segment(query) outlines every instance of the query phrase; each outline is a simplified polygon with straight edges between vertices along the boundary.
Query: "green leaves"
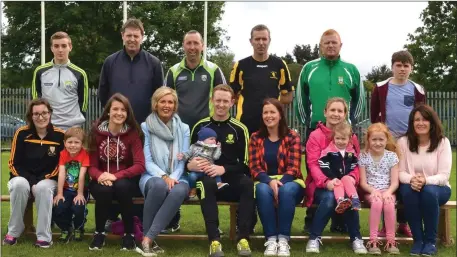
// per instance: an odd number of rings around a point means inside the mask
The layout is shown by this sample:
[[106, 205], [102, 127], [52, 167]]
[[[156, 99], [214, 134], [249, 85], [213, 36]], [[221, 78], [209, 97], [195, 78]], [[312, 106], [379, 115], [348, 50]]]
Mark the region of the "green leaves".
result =
[[[121, 30], [123, 17], [122, 2], [82, 1], [78, 2], [45, 2], [46, 50], [46, 63], [52, 59], [49, 40], [52, 34], [58, 31], [65, 31], [70, 35], [74, 48], [70, 54], [71, 61], [85, 70], [88, 75], [89, 87], [98, 87], [99, 76], [104, 59], [122, 48]], [[175, 2], [167, 1], [141, 2], [131, 1], [129, 5], [128, 16], [139, 18], [144, 23], [145, 37], [143, 48], [159, 58], [163, 62], [166, 69], [183, 58], [182, 47], [182, 40], [185, 32], [194, 29], [200, 31], [203, 35], [204, 11], [204, 2]], [[4, 13], [9, 22], [2, 32], [2, 86], [9, 87], [30, 87], [34, 68], [40, 64], [41, 31], [40, 2], [4, 2]], [[224, 2], [208, 2], [208, 47], [214, 49], [221, 48], [223, 44], [221, 38], [226, 33], [218, 24], [222, 17]]]
[[425, 86], [426, 89], [432, 91], [455, 91], [457, 69], [456, 49], [457, 19], [457, 2], [443, 1], [445, 2], [429, 2], [427, 7], [421, 14], [421, 18], [424, 24], [415, 30], [414, 34], [408, 34], [408, 42], [405, 46], [415, 59], [415, 63], [412, 75], [413, 80]]

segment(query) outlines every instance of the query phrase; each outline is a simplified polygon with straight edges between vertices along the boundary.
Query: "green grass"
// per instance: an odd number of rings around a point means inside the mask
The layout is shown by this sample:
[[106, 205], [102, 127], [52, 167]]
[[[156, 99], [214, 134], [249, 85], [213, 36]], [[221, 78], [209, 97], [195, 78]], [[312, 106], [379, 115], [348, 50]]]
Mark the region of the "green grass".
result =
[[[102, 252], [93, 252], [88, 250], [88, 246], [90, 242], [90, 238], [86, 238], [83, 242], [72, 242], [66, 245], [56, 243], [49, 249], [37, 249], [32, 246], [35, 236], [24, 236], [19, 239], [18, 245], [11, 247], [2, 247], [1, 252], [1, 256], [37, 256], [41, 255], [62, 257], [65, 256], [140, 256], [140, 255], [134, 252], [123, 252], [119, 251], [120, 245], [120, 240], [108, 240]], [[164, 248], [165, 252], [162, 256], [176, 256], [180, 257], [197, 256], [207, 256], [208, 250], [208, 242], [205, 240], [183, 240], [159, 239], [158, 242], [160, 246]], [[205, 234], [205, 228], [201, 212], [199, 206], [183, 206], [182, 212], [181, 229], [181, 234]], [[336, 256], [341, 257], [354, 255], [348, 243], [332, 243], [324, 241], [320, 256], [325, 257]], [[2, 194], [8, 194], [8, 190], [6, 186], [9, 176], [7, 165], [9, 154], [5, 152], [1, 154], [2, 165], [1, 163], [1, 190]], [[297, 207], [292, 229], [292, 235], [302, 235], [303, 219], [306, 210]], [[1, 219], [2, 239], [7, 231], [7, 225], [9, 217], [9, 203], [1, 203]], [[292, 240], [291, 245], [291, 256], [305, 256], [305, 241]], [[228, 234], [229, 226], [229, 214], [228, 207], [219, 207], [221, 229]], [[236, 256], [236, 244], [225, 238], [222, 242], [225, 256]], [[365, 209], [361, 211], [360, 222], [362, 235], [368, 236], [368, 210]], [[254, 256], [263, 256], [264, 247], [263, 240], [252, 240], [251, 247]], [[453, 161], [453, 165], [451, 177], [451, 183], [453, 190], [451, 199], [456, 201], [456, 156], [454, 152]], [[456, 250], [456, 244], [448, 248], [439, 245], [439, 256], [455, 256]], [[89, 219], [85, 229], [91, 233], [94, 229], [94, 205], [89, 205]], [[453, 237], [456, 238], [456, 210], [452, 210], [451, 221], [451, 229]], [[402, 255], [407, 255], [411, 246], [407, 244], [399, 245]], [[262, 235], [262, 227], [259, 220], [256, 229], [256, 235]], [[324, 235], [332, 235], [327, 227], [324, 232]]]

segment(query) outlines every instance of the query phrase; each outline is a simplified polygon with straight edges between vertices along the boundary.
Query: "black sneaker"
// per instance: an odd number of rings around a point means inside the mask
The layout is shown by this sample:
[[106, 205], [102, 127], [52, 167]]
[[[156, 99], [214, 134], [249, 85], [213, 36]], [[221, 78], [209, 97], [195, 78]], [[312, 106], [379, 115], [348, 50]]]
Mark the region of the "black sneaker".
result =
[[152, 243], [152, 248], [151, 246], [152, 252], [153, 252], [157, 254], [165, 253], [164, 252], [164, 250], [160, 247], [158, 245], [156, 241], [154, 240]]
[[105, 244], [105, 239], [106, 235], [104, 231], [103, 233], [96, 232], [95, 231], [93, 239], [90, 245], [89, 250], [101, 250], [102, 248]]
[[125, 250], [127, 251], [134, 250], [136, 249], [136, 245], [134, 235], [132, 234], [125, 234], [122, 239], [122, 243], [121, 250]]
[[61, 234], [58, 240], [61, 244], [62, 243], [66, 244], [70, 242], [72, 238], [72, 232], [71, 230], [65, 231], [64, 232], [62, 229]]
[[181, 224], [177, 223], [175, 224], [174, 224], [170, 227], [169, 227], [166, 228], [159, 233], [163, 234], [170, 234], [176, 232], [178, 232], [180, 229], [180, 225]]

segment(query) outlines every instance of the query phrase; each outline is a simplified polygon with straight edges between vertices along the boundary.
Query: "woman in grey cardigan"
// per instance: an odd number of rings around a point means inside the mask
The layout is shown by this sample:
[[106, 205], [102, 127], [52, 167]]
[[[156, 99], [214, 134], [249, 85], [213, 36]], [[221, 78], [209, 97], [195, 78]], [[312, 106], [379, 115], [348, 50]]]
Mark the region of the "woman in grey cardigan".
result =
[[177, 95], [174, 89], [166, 87], [161, 87], [152, 95], [152, 112], [141, 125], [145, 137], [144, 152], [145, 156], [146, 170], [142, 175], [140, 182], [140, 188], [145, 198], [143, 220], [144, 237], [141, 246], [136, 250], [144, 256], [155, 256], [156, 252], [163, 251], [155, 244], [154, 248], [151, 246], [158, 234], [166, 227], [178, 210], [180, 206], [187, 196], [189, 191], [187, 177], [184, 171], [184, 161], [180, 161], [176, 158], [179, 153], [188, 151], [190, 140], [190, 133], [188, 125], [183, 123], [177, 114], [178, 102]]

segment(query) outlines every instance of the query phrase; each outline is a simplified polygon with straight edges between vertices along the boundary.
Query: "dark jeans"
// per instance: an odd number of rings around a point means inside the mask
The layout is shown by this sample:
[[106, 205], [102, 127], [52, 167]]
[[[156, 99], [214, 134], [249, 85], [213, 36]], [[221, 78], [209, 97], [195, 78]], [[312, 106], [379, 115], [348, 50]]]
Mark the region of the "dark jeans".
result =
[[425, 185], [420, 192], [414, 191], [409, 184], [400, 184], [400, 192], [403, 199], [405, 214], [411, 230], [414, 242], [421, 242], [435, 244], [436, 242], [437, 232], [439, 217], [440, 206], [446, 203], [450, 198], [451, 194], [451, 190], [448, 186]]
[[[317, 209], [318, 208], [310, 207], [306, 209], [306, 215], [304, 219], [304, 225], [306, 231], [306, 228], [311, 228], [312, 223]], [[347, 225], [344, 223], [344, 219], [343, 215], [340, 215], [335, 212], [332, 215], [331, 220], [332, 218], [332, 223], [331, 228], [336, 227], [343, 228]], [[315, 129], [316, 128], [306, 128], [304, 141], [303, 146], [305, 147], [310, 135]], [[308, 162], [306, 158], [306, 153], [305, 156], [305, 164], [307, 172], [307, 174], [309, 174], [308, 170], [309, 172]]]
[[133, 233], [133, 218], [134, 214], [133, 209], [134, 205], [132, 199], [135, 195], [142, 194], [139, 191], [139, 186], [136, 179], [131, 179], [124, 178], [115, 181], [112, 186], [106, 186], [99, 184], [95, 181], [91, 181], [89, 188], [96, 201], [95, 206], [95, 212], [96, 232], [105, 232], [105, 223], [109, 216], [111, 204], [113, 200], [117, 200], [119, 204], [122, 217], [124, 224], [125, 233]]
[[209, 241], [220, 240], [219, 227], [219, 222], [217, 201], [222, 201], [239, 202], [239, 213], [238, 240], [243, 239], [249, 239], [249, 237], [252, 221], [252, 214], [254, 210], [254, 192], [253, 182], [250, 177], [243, 175], [233, 176], [232, 179], [224, 182], [229, 183], [229, 185], [219, 190], [217, 187], [216, 180], [213, 178], [205, 176], [201, 179], [202, 187], [197, 190], [200, 199], [201, 208]]
[[302, 199], [304, 190], [297, 182], [288, 182], [279, 188], [278, 196], [279, 198], [279, 202], [277, 207], [274, 206], [274, 200], [273, 191], [269, 185], [265, 183], [258, 183], [256, 186], [256, 202], [260, 219], [264, 230], [264, 235], [266, 239], [273, 236], [277, 236], [289, 240], [290, 238], [291, 227], [295, 212], [296, 206]]
[[[314, 198], [314, 204], [318, 204], [318, 206], [311, 227], [309, 240], [313, 240], [321, 236], [324, 229], [333, 213], [336, 206], [336, 202], [334, 192], [321, 188], [315, 189]], [[347, 225], [348, 230], [351, 241], [353, 241], [356, 237], [361, 239], [359, 220], [359, 213], [360, 212], [348, 209], [342, 214]]]
[[[59, 201], [57, 206], [53, 209], [54, 216], [54, 220], [57, 226], [63, 231], [69, 231], [72, 227], [76, 230], [84, 230], [84, 225], [86, 221], [86, 217], [87, 213], [86, 208], [86, 204], [76, 204], [72, 201], [77, 195], [77, 191], [73, 191], [64, 189], [63, 191], [64, 201]], [[84, 193], [84, 197], [87, 202], [89, 195], [87, 190]]]

